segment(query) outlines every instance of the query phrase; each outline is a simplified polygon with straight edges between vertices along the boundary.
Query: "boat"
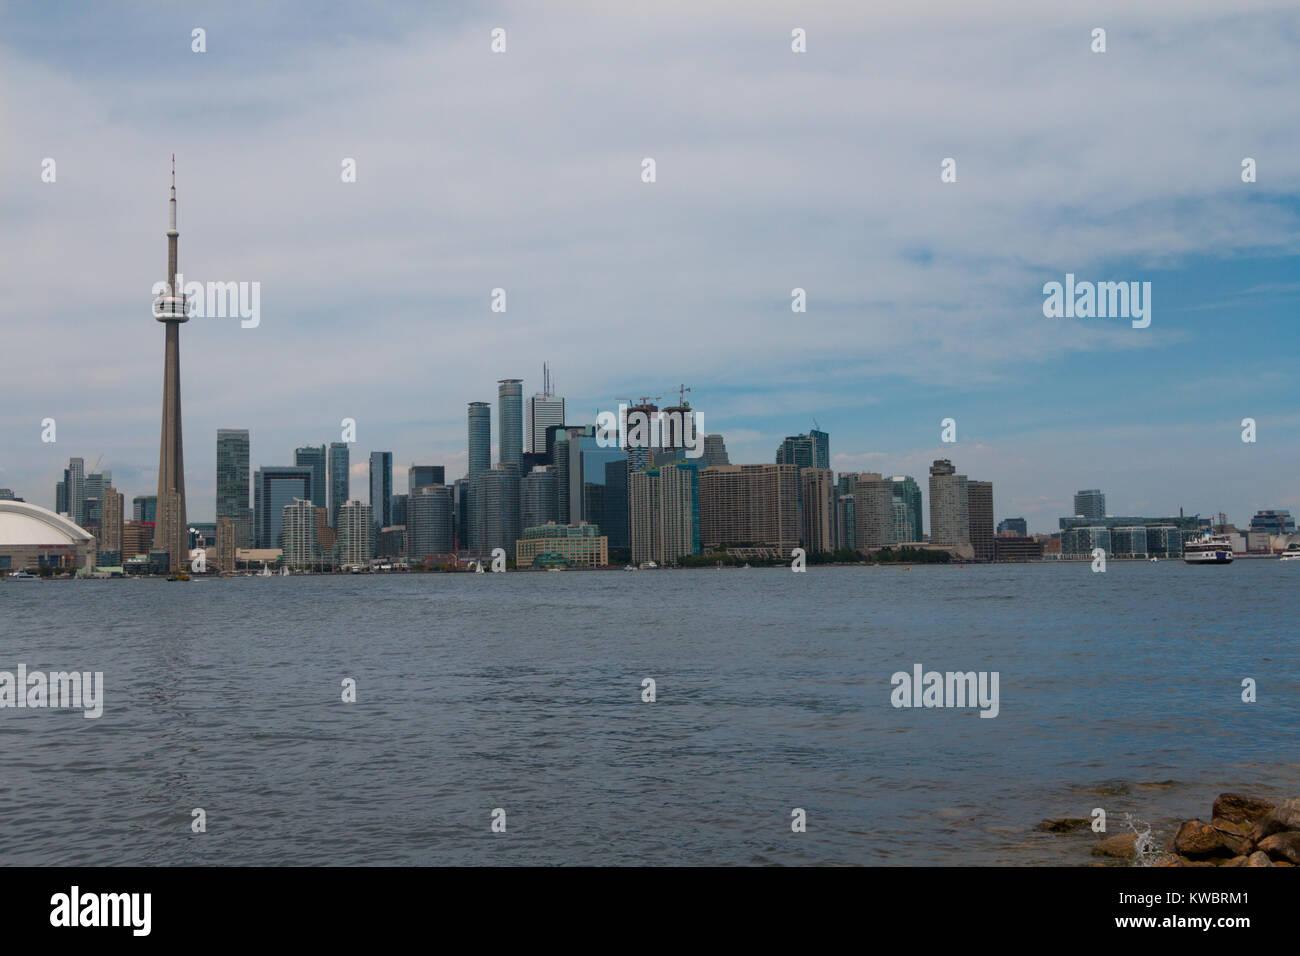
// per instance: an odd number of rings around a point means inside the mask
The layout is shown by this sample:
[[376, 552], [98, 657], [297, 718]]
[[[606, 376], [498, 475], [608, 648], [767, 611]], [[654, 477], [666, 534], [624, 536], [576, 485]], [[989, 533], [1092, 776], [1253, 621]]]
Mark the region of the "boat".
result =
[[1230, 538], [1224, 534], [1205, 533], [1202, 537], [1184, 545], [1184, 561], [1188, 564], [1227, 564], [1233, 561], [1234, 557]]
[[289, 576], [290, 572], [287, 566], [282, 566], [280, 570], [280, 576]]
[[7, 576], [11, 579], [18, 580], [39, 580], [38, 576], [30, 574], [27, 570], [19, 570], [21, 571], [12, 572]]
[[271, 572], [265, 563], [257, 576], [262, 577], [268, 577], [273, 576]]
[[637, 571], [640, 569], [632, 564], [628, 564], [622, 569], [625, 571]]
[[653, 561], [649, 561], [645, 562], [642, 562], [639, 568], [640, 570], [644, 570], [657, 569], [658, 565]]
[[189, 573], [183, 570], [180, 570], [175, 573], [168, 576], [167, 581], [190, 581], [191, 579]]
[[1295, 561], [1300, 560], [1300, 544], [1292, 543], [1285, 552], [1281, 553], [1279, 560], [1284, 561]]

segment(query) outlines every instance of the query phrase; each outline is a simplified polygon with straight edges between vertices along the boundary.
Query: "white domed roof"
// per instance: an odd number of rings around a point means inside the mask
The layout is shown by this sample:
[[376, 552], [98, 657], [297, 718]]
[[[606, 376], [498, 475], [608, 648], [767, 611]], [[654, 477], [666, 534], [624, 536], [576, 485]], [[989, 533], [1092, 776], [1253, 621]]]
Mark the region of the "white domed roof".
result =
[[91, 535], [69, 519], [34, 504], [7, 499], [0, 499], [0, 546], [61, 545], [88, 544], [92, 539]]

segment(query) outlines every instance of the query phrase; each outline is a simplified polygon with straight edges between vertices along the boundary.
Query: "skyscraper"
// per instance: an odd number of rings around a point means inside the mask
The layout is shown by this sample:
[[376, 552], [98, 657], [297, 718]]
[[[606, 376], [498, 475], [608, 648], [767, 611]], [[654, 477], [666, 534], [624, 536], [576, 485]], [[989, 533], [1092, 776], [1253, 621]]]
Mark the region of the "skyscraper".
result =
[[124, 496], [111, 487], [105, 490], [102, 499], [102, 512], [101, 529], [99, 537], [99, 549], [101, 553], [107, 552], [117, 556], [113, 563], [119, 566], [122, 562], [122, 543], [124, 523]]
[[920, 542], [924, 540], [921, 490], [915, 479], [910, 476], [896, 476], [891, 479], [894, 499], [903, 505], [901, 534], [895, 536], [895, 541], [906, 542]]
[[392, 525], [391, 499], [392, 493], [392, 452], [372, 451], [369, 458], [369, 485], [370, 503], [376, 534], [380, 528]]
[[706, 547], [733, 546], [756, 546], [773, 548], [785, 558], [799, 543], [801, 533], [799, 502], [799, 469], [793, 463], [710, 466], [699, 472], [701, 544]]
[[788, 436], [777, 449], [776, 464], [794, 464], [800, 469], [808, 467], [829, 468], [829, 434], [813, 428], [807, 435]]
[[932, 544], [948, 547], [970, 544], [969, 508], [969, 490], [967, 476], [958, 474], [950, 459], [934, 460], [931, 467], [929, 481], [931, 530], [930, 540]]
[[529, 453], [545, 453], [547, 449], [546, 432], [548, 426], [563, 426], [565, 422], [565, 399], [554, 395], [548, 367], [544, 363], [544, 378], [543, 391], [535, 394], [529, 399], [528, 407]]
[[467, 524], [465, 539], [461, 544], [476, 552], [479, 546], [478, 537], [483, 516], [476, 500], [478, 477], [490, 468], [491, 437], [490, 410], [488, 403], [475, 401], [468, 404], [467, 413], [468, 434], [467, 489], [468, 496], [466, 500]]
[[219, 524], [221, 517], [229, 517], [234, 525], [236, 548], [246, 548], [251, 546], [252, 513], [249, 507], [250, 455], [249, 431], [245, 429], [218, 429], [216, 452], [217, 473], [216, 478], [216, 517]]
[[554, 466], [537, 466], [520, 480], [520, 493], [521, 531], [556, 521], [558, 477]]
[[327, 501], [326, 470], [327, 471], [326, 448], [323, 444], [319, 446], [305, 446], [295, 449], [295, 465], [310, 468], [312, 472], [312, 485], [311, 500], [314, 507], [327, 507]]
[[519, 488], [520, 480], [517, 467], [507, 463], [499, 464], [479, 474], [475, 482], [474, 501], [479, 514], [479, 529], [476, 549], [479, 557], [487, 558], [495, 548], [503, 548], [508, 558], [513, 559], [520, 530]]
[[417, 488], [428, 485], [445, 485], [445, 466], [423, 465], [412, 464], [408, 470], [408, 493], [413, 493]]
[[859, 476], [854, 490], [855, 508], [855, 531], [856, 535], [855, 550], [866, 551], [887, 546], [894, 543], [894, 488], [892, 480], [875, 473], [864, 473]]
[[454, 498], [453, 488], [439, 483], [421, 485], [410, 493], [407, 505], [407, 550], [410, 560], [415, 563], [424, 562], [430, 555], [451, 553], [454, 545], [453, 530]]
[[134, 496], [133, 501], [133, 522], [153, 524], [156, 520], [157, 496]]
[[356, 566], [365, 566], [370, 562], [373, 552], [373, 516], [371, 506], [354, 500], [345, 503], [340, 507], [337, 532], [338, 536], [336, 545], [340, 567], [345, 569]]
[[179, 355], [179, 325], [189, 320], [183, 290], [177, 288], [178, 241], [174, 154], [169, 204], [168, 267], [165, 293], [154, 301], [154, 318], [165, 325], [165, 345], [163, 399], [157, 493], [158, 509], [154, 534], [153, 551], [167, 551], [172, 571], [179, 570], [187, 566], [189, 556], [184, 477]]
[[1094, 519], [1101, 519], [1106, 517], [1105, 495], [1099, 489], [1079, 490], [1074, 496], [1074, 515]]
[[833, 550], [835, 518], [833, 475], [830, 469], [808, 468], [800, 473], [802, 505], [801, 515], [802, 519], [801, 544], [808, 553], [828, 552]]
[[522, 394], [522, 381], [517, 379], [505, 379], [498, 382], [498, 405], [499, 461], [504, 464], [512, 464], [518, 469], [522, 464], [523, 415]]
[[283, 563], [290, 568], [309, 568], [320, 562], [320, 556], [317, 535], [317, 514], [315, 505], [308, 499], [296, 499], [282, 508], [282, 531]]
[[[983, 481], [968, 481], [968, 500], [969, 540], [972, 545], [976, 560], [992, 560], [994, 551], [994, 520], [993, 487], [991, 482]], [[1143, 536], [1142, 544], [1145, 549], [1145, 540]]]
[[328, 462], [329, 499], [328, 506], [329, 510], [330, 526], [337, 530], [339, 509], [350, 499], [350, 454], [348, 442], [332, 442], [329, 447]]
[[296, 498], [309, 500], [312, 476], [310, 469], [294, 466], [266, 466], [257, 470], [254, 476], [255, 524], [255, 547], [263, 549], [281, 548], [282, 519], [285, 506], [293, 503]]
[[702, 459], [703, 467], [730, 464], [724, 440], [722, 434], [705, 434], [704, 439]]
[[65, 488], [67, 511], [75, 524], [82, 525], [85, 521], [85, 468], [84, 459], [78, 457], [69, 459], [69, 465], [65, 472]]

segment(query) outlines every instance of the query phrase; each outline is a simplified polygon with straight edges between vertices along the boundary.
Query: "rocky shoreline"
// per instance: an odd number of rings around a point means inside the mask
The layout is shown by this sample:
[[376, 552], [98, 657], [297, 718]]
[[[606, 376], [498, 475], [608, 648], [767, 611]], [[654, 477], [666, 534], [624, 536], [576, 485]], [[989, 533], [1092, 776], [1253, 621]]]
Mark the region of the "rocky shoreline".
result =
[[[1157, 850], [1150, 830], [1101, 837], [1091, 850], [1092, 855], [1112, 860], [1093, 864], [1097, 866], [1120, 865], [1125, 861], [1139, 865], [1173, 867], [1291, 867], [1300, 866], [1300, 798], [1293, 798], [1277, 804], [1261, 798], [1224, 792], [1214, 801], [1208, 823], [1198, 819], [1184, 820], [1162, 851]], [[1053, 833], [1067, 833], [1091, 829], [1092, 820], [1084, 818], [1056, 818], [1043, 820], [1036, 829]]]

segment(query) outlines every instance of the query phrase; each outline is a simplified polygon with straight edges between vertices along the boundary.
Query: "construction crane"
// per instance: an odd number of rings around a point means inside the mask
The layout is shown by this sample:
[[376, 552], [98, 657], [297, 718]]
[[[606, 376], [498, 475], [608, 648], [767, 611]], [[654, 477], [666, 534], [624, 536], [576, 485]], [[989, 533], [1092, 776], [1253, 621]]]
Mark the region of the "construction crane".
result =
[[679, 407], [686, 407], [688, 403], [687, 404], [684, 398], [684, 394], [693, 390], [691, 388], [687, 387], [683, 384], [678, 385], [677, 389], [679, 392]]

